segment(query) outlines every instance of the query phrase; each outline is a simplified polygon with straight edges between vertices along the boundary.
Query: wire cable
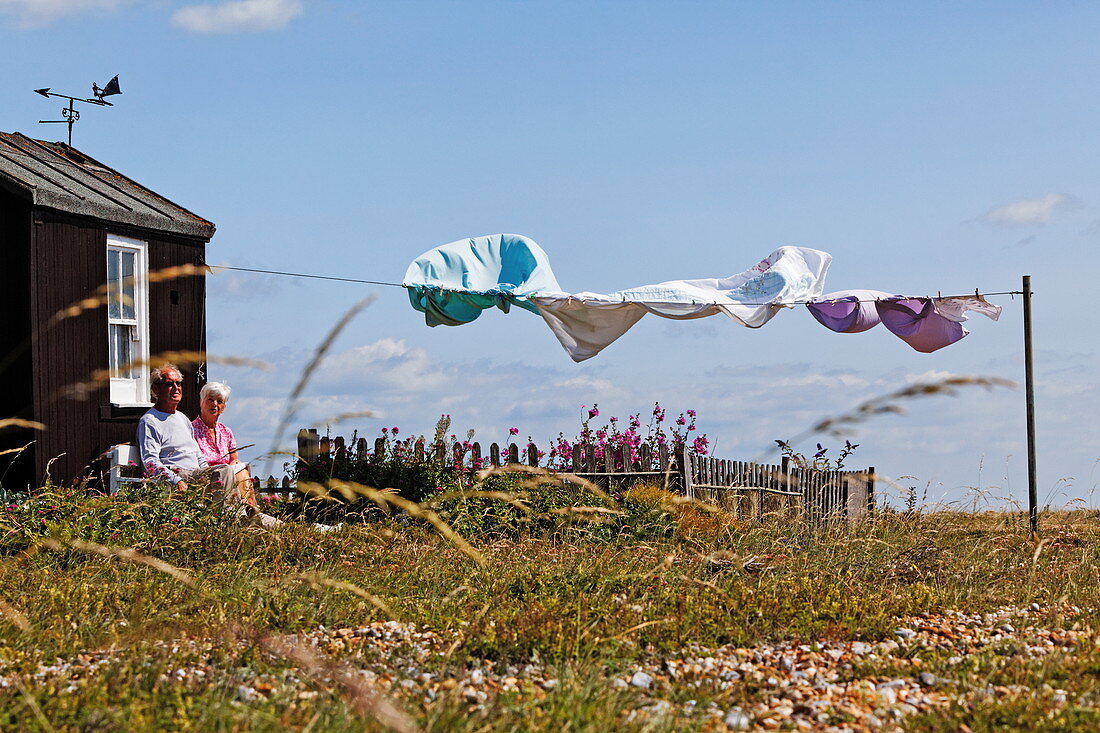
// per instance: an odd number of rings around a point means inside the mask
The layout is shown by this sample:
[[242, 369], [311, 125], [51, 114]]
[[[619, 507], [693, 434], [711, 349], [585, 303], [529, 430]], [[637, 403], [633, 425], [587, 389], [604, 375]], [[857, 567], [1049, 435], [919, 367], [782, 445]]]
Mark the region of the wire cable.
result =
[[[236, 267], [224, 265], [210, 265], [204, 263], [206, 267], [216, 270], [227, 270], [331, 281], [398, 287], [407, 287], [402, 283], [331, 276], [253, 268]], [[841, 298], [833, 300], [823, 299], [812, 301], [786, 301], [762, 303], [737, 303], [738, 305], [753, 306], [788, 306], [807, 305], [813, 303], [848, 302], [853, 303], [875, 302], [886, 299], [877, 298], [850, 300]], [[976, 290], [974, 294], [955, 295], [945, 296], [937, 294], [936, 296], [894, 296], [890, 299], [915, 299], [922, 298], [933, 299], [1002, 296], [1024, 295], [1023, 291], [1016, 290], [1006, 291], [982, 292]], [[435, 290], [456, 292], [469, 292], [471, 291], [431, 286]]]
[[205, 264], [206, 267], [219, 270], [228, 270], [295, 277], [302, 278], [334, 281], [387, 286], [404, 287], [401, 283], [378, 281], [311, 274], [272, 270], [215, 265]]

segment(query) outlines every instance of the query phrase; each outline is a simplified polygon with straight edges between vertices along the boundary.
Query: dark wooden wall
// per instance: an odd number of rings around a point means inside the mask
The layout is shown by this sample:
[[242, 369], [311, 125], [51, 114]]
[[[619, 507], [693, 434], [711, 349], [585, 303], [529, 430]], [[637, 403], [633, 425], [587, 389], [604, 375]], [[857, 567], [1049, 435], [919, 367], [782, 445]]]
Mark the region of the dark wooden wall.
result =
[[[56, 314], [80, 299], [92, 296], [106, 281], [106, 241], [108, 232], [147, 241], [150, 273], [168, 267], [202, 262], [205, 243], [38, 210], [34, 217], [31, 251], [32, 368], [34, 375], [34, 417], [47, 425], [35, 452], [35, 481], [41, 480], [51, 459], [50, 477], [66, 482], [96, 469], [95, 459], [113, 444], [133, 441], [136, 424], [142, 410], [120, 410], [110, 405], [107, 384], [101, 384], [82, 397], [71, 393], [71, 386], [88, 381], [96, 371], [108, 367], [106, 310], [102, 307], [89, 310], [49, 328], [48, 322]], [[149, 292], [150, 350], [154, 356], [167, 351], [205, 351], [205, 278], [190, 276], [152, 284]], [[194, 368], [185, 366], [185, 392], [182, 410], [189, 416], [196, 415], [198, 386]]]
[[[2, 261], [0, 268], [0, 313], [4, 314], [0, 332], [0, 419], [14, 417], [30, 419], [33, 415], [30, 337], [31, 328], [29, 242], [31, 226], [31, 209], [28, 203], [5, 191], [0, 191], [0, 254]], [[11, 488], [24, 486], [33, 470], [33, 454], [28, 451], [20, 455], [10, 453], [0, 456], [0, 486]], [[22, 429], [0, 429], [0, 452], [20, 447], [35, 439], [34, 431]]]

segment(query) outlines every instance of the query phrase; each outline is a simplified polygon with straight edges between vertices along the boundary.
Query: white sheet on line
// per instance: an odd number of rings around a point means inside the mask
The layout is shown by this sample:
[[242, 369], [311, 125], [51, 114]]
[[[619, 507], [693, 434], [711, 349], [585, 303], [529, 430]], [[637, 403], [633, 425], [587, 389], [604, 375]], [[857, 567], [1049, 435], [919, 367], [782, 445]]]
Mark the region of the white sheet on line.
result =
[[725, 314], [736, 322], [751, 328], [763, 327], [783, 306], [779, 302], [806, 301], [821, 297], [825, 277], [832, 258], [828, 253], [808, 248], [786, 246], [778, 249], [751, 269], [730, 277], [671, 281], [605, 294], [583, 292], [574, 294], [542, 291], [531, 297], [543, 318], [573, 360], [578, 362], [593, 357], [625, 333], [648, 312], [665, 318], [685, 320]]

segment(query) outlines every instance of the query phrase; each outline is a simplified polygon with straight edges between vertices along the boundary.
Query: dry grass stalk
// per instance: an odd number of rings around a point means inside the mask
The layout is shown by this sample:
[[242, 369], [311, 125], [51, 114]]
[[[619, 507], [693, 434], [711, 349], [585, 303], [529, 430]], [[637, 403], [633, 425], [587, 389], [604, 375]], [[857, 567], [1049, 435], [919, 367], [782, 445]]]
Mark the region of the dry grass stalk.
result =
[[365, 600], [390, 617], [394, 619], [394, 614], [391, 608], [378, 596], [350, 582], [337, 580], [324, 576], [317, 572], [296, 574], [287, 577], [286, 580], [300, 580], [305, 582], [315, 589], [326, 587], [349, 592]]
[[196, 586], [196, 581], [190, 574], [160, 559], [142, 554], [131, 548], [114, 547], [83, 540], [69, 540], [64, 542], [52, 539], [42, 539], [38, 544], [49, 549], [58, 550], [70, 548], [85, 552], [96, 554], [108, 558], [117, 558], [125, 561], [144, 565], [170, 576], [182, 583], [192, 587]]
[[[205, 363], [247, 367], [270, 371], [271, 365], [263, 361], [242, 357], [213, 355], [200, 351], [168, 351], [153, 355], [146, 359], [136, 359], [123, 366], [122, 369], [146, 368], [167, 363], [172, 363], [183, 366]], [[100, 369], [93, 372], [90, 378], [84, 381], [65, 386], [59, 393], [72, 399], [85, 400], [112, 378], [111, 369]]]
[[26, 616], [16, 608], [9, 603], [6, 599], [0, 598], [0, 612], [10, 622], [22, 632], [30, 632], [32, 628]]
[[275, 431], [272, 446], [269, 453], [276, 451], [281, 442], [284, 432], [299, 409], [299, 399], [313, 375], [339, 335], [350, 322], [364, 309], [373, 302], [375, 296], [371, 295], [352, 306], [337, 322], [317, 347], [313, 356], [303, 370], [296, 385], [287, 398], [284, 413]]
[[446, 501], [454, 499], [472, 499], [481, 498], [498, 500], [513, 506], [526, 514], [530, 514], [531, 510], [522, 498], [510, 493], [501, 491], [471, 490], [456, 490], [442, 493], [422, 505], [429, 508], [434, 508]]
[[461, 552], [480, 566], [486, 566], [485, 557], [455, 531], [432, 510], [415, 502], [400, 496], [391, 490], [383, 491], [350, 482], [330, 478], [326, 485], [314, 483], [299, 483], [299, 490], [310, 496], [329, 498], [333, 489], [346, 498], [362, 497], [371, 501], [384, 510], [393, 507], [414, 518], [422, 519], [432, 525], [438, 532]]
[[483, 482], [490, 476], [498, 474], [526, 474], [529, 478], [523, 481], [521, 485], [525, 488], [536, 488], [541, 484], [550, 483], [561, 486], [570, 485], [591, 493], [606, 501], [613, 506], [617, 506], [618, 502], [598, 485], [573, 473], [556, 472], [543, 468], [529, 466], [525, 464], [508, 464], [504, 466], [492, 466], [488, 468], [479, 470], [475, 475], [475, 480], [479, 483]]
[[13, 448], [0, 451], [0, 456], [15, 453], [20, 454], [29, 448], [36, 441], [32, 441], [19, 448]]
[[611, 640], [619, 640], [630, 634], [645, 628], [656, 625], [670, 623], [676, 619], [670, 618], [662, 618], [639, 623], [611, 637], [597, 638], [594, 641], [598, 643]]
[[339, 684], [352, 707], [360, 716], [369, 717], [387, 729], [401, 733], [413, 733], [419, 729], [413, 720], [392, 702], [379, 694], [372, 688], [369, 682], [346, 665], [341, 665], [322, 658], [310, 648], [284, 637], [269, 636], [260, 640], [261, 646], [270, 653], [293, 662], [317, 682], [323, 684], [330, 679]]
[[[948, 396], [955, 395], [960, 387], [982, 387], [986, 389], [997, 387], [1015, 388], [1019, 385], [1014, 381], [999, 377], [952, 375], [937, 381], [914, 384], [884, 395], [865, 401], [849, 412], [835, 417], [826, 417], [787, 442], [793, 445], [820, 432], [835, 438], [851, 435], [853, 426], [883, 414], [907, 414], [907, 408], [901, 403], [908, 400], [939, 395]], [[780, 449], [773, 445], [755, 461], [762, 462]]]
[[851, 426], [880, 414], [906, 414], [906, 409], [900, 402], [913, 399], [939, 395], [950, 396], [956, 394], [959, 387], [974, 386], [986, 388], [1001, 387], [1014, 388], [1018, 386], [1014, 381], [998, 377], [972, 376], [950, 376], [935, 382], [914, 384], [883, 396], [877, 397], [862, 403], [850, 412], [840, 416], [826, 418], [816, 424], [810, 429], [809, 433], [825, 433], [834, 437], [842, 437]]
[[[42, 431], [46, 430], [46, 425], [40, 422], [18, 418], [5, 418], [0, 420], [0, 430], [10, 428], [22, 428]], [[22, 448], [17, 450], [22, 450], [27, 447]]]
[[379, 414], [371, 410], [346, 412], [322, 418], [316, 421], [316, 424], [332, 425], [350, 420], [361, 418], [372, 418], [379, 417]]
[[610, 516], [624, 516], [625, 512], [618, 510], [600, 507], [584, 506], [578, 506], [576, 507], [562, 507], [549, 510], [546, 514], [563, 516], [574, 515], [584, 516], [598, 521], [606, 518]]
[[[106, 284], [99, 287], [92, 296], [80, 300], [53, 314], [47, 323], [47, 328], [51, 328], [61, 321], [104, 306], [110, 302], [118, 293], [118, 289], [112, 285]], [[150, 284], [186, 277], [204, 275], [210, 270], [204, 266], [187, 264], [167, 268], [147, 273], [146, 280]], [[124, 279], [122, 283], [131, 283], [135, 281], [133, 277]]]

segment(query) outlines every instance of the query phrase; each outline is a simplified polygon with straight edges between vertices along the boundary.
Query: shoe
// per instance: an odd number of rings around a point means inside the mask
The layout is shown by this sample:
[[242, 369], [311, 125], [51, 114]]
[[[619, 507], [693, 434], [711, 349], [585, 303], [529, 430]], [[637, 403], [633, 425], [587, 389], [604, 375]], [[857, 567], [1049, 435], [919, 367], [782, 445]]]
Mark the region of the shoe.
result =
[[274, 517], [263, 513], [260, 513], [255, 516], [261, 527], [268, 529], [273, 529], [281, 526], [286, 523]]

